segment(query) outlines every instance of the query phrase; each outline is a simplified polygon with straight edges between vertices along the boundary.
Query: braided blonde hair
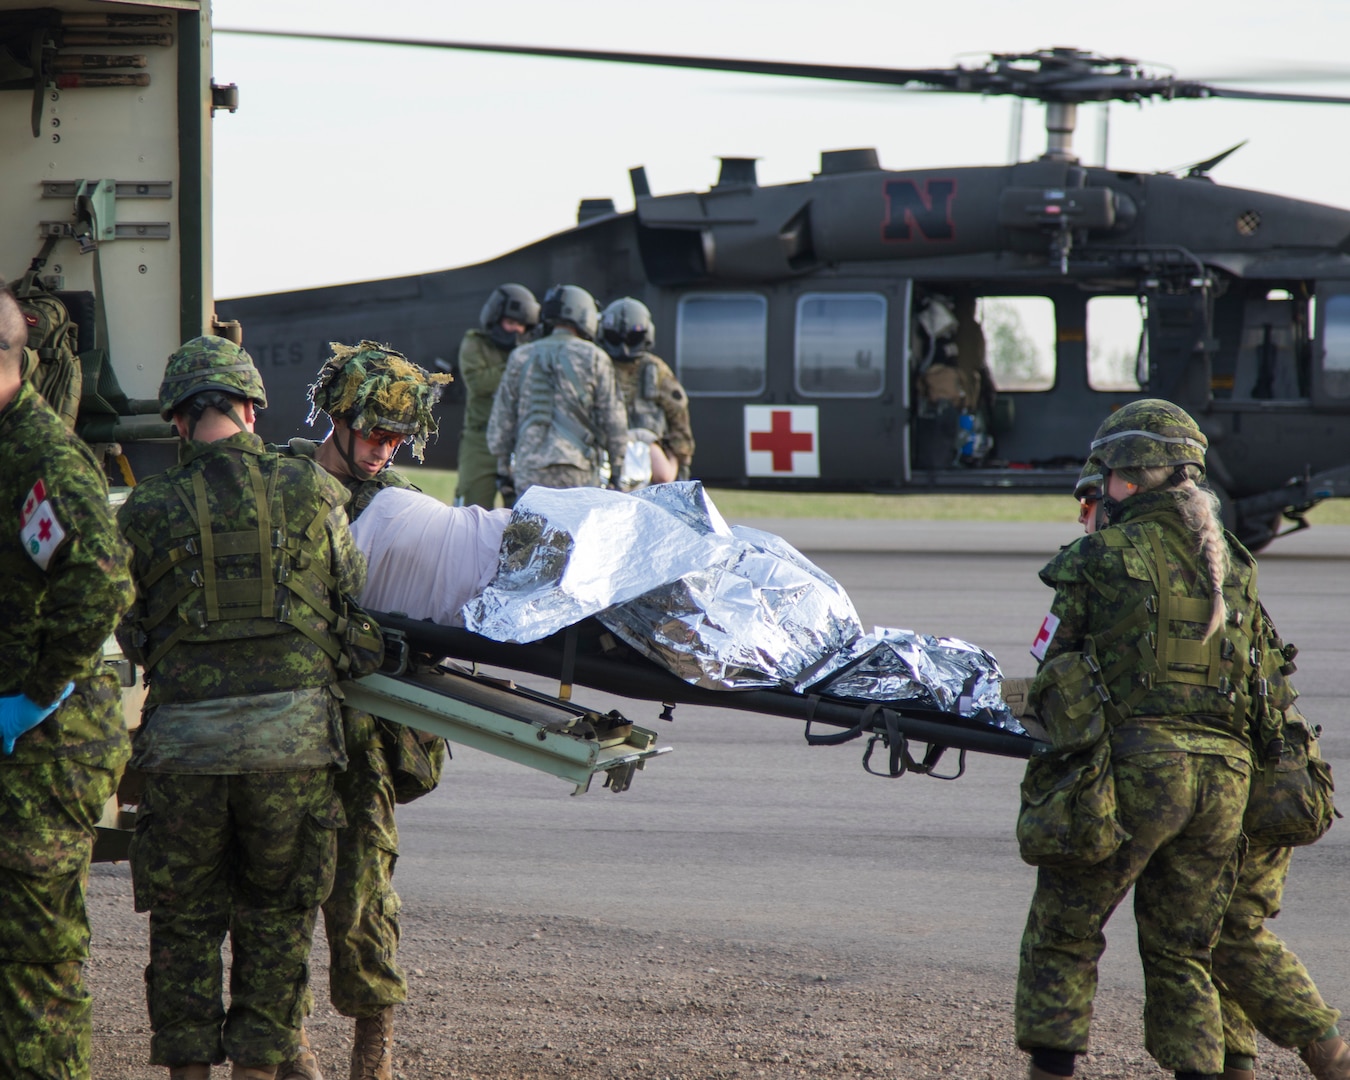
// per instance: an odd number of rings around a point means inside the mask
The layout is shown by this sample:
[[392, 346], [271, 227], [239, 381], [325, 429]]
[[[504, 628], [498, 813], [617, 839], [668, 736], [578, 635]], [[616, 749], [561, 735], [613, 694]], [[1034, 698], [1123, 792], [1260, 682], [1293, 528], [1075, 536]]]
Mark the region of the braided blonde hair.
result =
[[1186, 527], [1197, 535], [1197, 552], [1204, 559], [1209, 577], [1212, 605], [1211, 616], [1202, 640], [1207, 642], [1223, 625], [1227, 618], [1227, 610], [1222, 588], [1230, 569], [1230, 553], [1221, 522], [1219, 497], [1213, 492], [1196, 484], [1200, 471], [1193, 463], [1176, 468], [1169, 466], [1117, 469], [1116, 473], [1129, 483], [1137, 485], [1141, 493], [1161, 488], [1179, 470], [1185, 477], [1175, 488], [1179, 496], [1178, 510]]

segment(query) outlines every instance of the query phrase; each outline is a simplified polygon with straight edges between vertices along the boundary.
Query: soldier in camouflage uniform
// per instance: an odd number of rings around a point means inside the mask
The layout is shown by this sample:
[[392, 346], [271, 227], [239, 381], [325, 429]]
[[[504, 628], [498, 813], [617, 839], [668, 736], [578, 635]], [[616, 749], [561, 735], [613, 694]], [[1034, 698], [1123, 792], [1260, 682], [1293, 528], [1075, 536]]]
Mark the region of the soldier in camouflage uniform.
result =
[[613, 366], [607, 354], [594, 344], [600, 315], [592, 295], [575, 285], [558, 285], [548, 290], [541, 311], [549, 336], [516, 349], [511, 356], [497, 393], [487, 431], [488, 446], [497, 457], [499, 472], [512, 476], [517, 493], [535, 484], [553, 488], [599, 486], [602, 482], [602, 453], [608, 451], [611, 486], [617, 487], [624, 459], [628, 427], [623, 402], [616, 387]]
[[653, 482], [669, 479], [689, 480], [694, 449], [687, 394], [667, 364], [652, 352], [655, 343], [653, 322], [647, 306], [632, 298], [625, 297], [609, 304], [601, 315], [599, 343], [614, 362], [616, 382], [626, 405], [630, 432], [652, 443], [654, 453], [661, 453], [666, 467], [658, 474], [657, 460], [653, 459]]
[[[1264, 923], [1278, 914], [1293, 851], [1290, 847], [1248, 846], [1212, 957], [1212, 975], [1220, 996], [1225, 1048], [1224, 1080], [1254, 1080], [1255, 1032], [1259, 1031], [1277, 1045], [1298, 1050], [1318, 1080], [1350, 1080], [1350, 1050], [1336, 1028], [1340, 1013], [1326, 1005], [1303, 964]], [[1285, 664], [1286, 651], [1267, 615], [1267, 655], [1277, 659], [1268, 666], [1268, 707], [1297, 712], [1297, 693], [1288, 677], [1292, 663]], [[1094, 531], [1105, 468], [1090, 458], [1082, 470], [1074, 493], [1080, 504], [1080, 522], [1088, 533]]]
[[1064, 654], [1085, 653], [1103, 691], [1120, 824], [1128, 835], [1114, 855], [1091, 867], [1041, 867], [1022, 943], [1015, 1012], [1017, 1044], [1032, 1054], [1032, 1080], [1072, 1075], [1075, 1056], [1086, 1050], [1105, 922], [1132, 886], [1146, 986], [1146, 1047], [1159, 1064], [1185, 1080], [1217, 1079], [1225, 1066], [1219, 995], [1210, 976], [1210, 956], [1236, 881], [1251, 763], [1246, 714], [1261, 686], [1252, 656], [1267, 640], [1251, 556], [1218, 525], [1216, 499], [1195, 484], [1203, 474], [1205, 438], [1189, 415], [1171, 403], [1152, 399], [1130, 403], [1103, 422], [1092, 445], [1092, 456], [1104, 467], [1098, 529], [1062, 551], [1040, 574], [1057, 592], [1032, 651], [1043, 664], [1032, 688], [1032, 701], [1046, 699], [1056, 667], [1048, 662]]
[[[336, 780], [348, 824], [338, 834], [336, 875], [332, 891], [322, 908], [330, 954], [330, 998], [337, 1011], [355, 1020], [351, 1075], [354, 1080], [390, 1080], [394, 1006], [407, 1000], [406, 976], [397, 959], [400, 902], [391, 882], [398, 851], [394, 788], [383, 731], [371, 714], [344, 707], [342, 711], [349, 766]], [[357, 347], [333, 343], [333, 356], [324, 364], [310, 390], [312, 424], [321, 412], [328, 417], [332, 429], [321, 444], [293, 438], [288, 452], [313, 459], [343, 484], [350, 496], [348, 512], [353, 521], [386, 486], [418, 490], [405, 475], [390, 466], [398, 447], [410, 441], [415, 458], [421, 461], [426, 439], [438, 429], [431, 410], [451, 376], [430, 374], [390, 347], [363, 340]], [[290, 1065], [297, 1076], [318, 1080], [306, 1054]]]
[[0, 280], [0, 516], [6, 584], [0, 603], [3, 645], [0, 649], [0, 786], [0, 1025], [0, 1075], [17, 1080], [87, 1080], [90, 1074], [91, 1003], [82, 978], [90, 940], [84, 893], [96, 824], [117, 783], [129, 753], [117, 679], [101, 660], [103, 644], [133, 600], [127, 548], [117, 533], [102, 472], [84, 444], [76, 439], [19, 373], [28, 330], [12, 294]]
[[[488, 510], [494, 507], [498, 489], [496, 456], [487, 448], [486, 432], [496, 393], [510, 354], [524, 335], [539, 322], [540, 306], [533, 294], [521, 284], [507, 283], [494, 288], [480, 312], [480, 328], [467, 330], [459, 348], [458, 365], [466, 396], [465, 412], [458, 453], [457, 505], [478, 505]], [[506, 506], [512, 505], [514, 495], [508, 487], [503, 493]]]
[[[190, 340], [170, 357], [160, 391], [161, 416], [172, 420], [182, 440], [178, 465], [134, 488], [118, 515], [123, 534], [131, 542], [138, 601], [118, 632], [119, 643], [144, 669], [149, 684], [142, 725], [135, 734], [133, 764], [148, 775], [130, 856], [137, 910], [150, 912], [150, 963], [146, 973], [153, 1064], [168, 1065], [172, 1080], [208, 1080], [211, 1064], [231, 1059], [233, 1080], [285, 1080], [278, 1065], [297, 1056], [308, 1003], [307, 960], [319, 906], [332, 887], [342, 807], [333, 780], [346, 763], [336, 685], [347, 660], [335, 631], [341, 595], [361, 590], [366, 565], [347, 528], [345, 488], [315, 463], [270, 453], [253, 430], [255, 410], [267, 404], [261, 379], [247, 352], [221, 337]], [[232, 948], [229, 1010], [223, 1006], [221, 945], [228, 931]]]

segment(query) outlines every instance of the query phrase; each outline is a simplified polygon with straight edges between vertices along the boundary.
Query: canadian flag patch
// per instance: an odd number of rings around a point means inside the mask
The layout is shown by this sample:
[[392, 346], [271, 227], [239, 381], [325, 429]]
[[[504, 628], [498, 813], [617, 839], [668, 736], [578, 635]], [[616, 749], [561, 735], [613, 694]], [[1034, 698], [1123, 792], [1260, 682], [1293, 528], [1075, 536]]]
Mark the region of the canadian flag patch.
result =
[[1030, 649], [1031, 655], [1039, 661], [1044, 659], [1047, 650], [1060, 624], [1060, 618], [1052, 613], [1048, 613], [1043, 621]]
[[65, 540], [66, 534], [53, 509], [47, 495], [44, 480], [38, 480], [25, 500], [21, 513], [20, 541], [25, 551], [41, 570], [46, 570], [51, 558]]

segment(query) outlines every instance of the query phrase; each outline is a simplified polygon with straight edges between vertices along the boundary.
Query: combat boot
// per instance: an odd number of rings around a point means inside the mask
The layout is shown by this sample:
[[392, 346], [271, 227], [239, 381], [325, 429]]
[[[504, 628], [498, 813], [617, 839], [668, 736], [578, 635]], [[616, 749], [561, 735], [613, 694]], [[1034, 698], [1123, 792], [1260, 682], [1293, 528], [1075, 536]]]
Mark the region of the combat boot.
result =
[[1255, 1080], [1255, 1074], [1253, 1069], [1243, 1069], [1230, 1066], [1226, 1066], [1221, 1080]]
[[392, 1057], [393, 1007], [389, 1006], [374, 1016], [356, 1020], [351, 1062], [350, 1080], [392, 1080]]
[[169, 1080], [211, 1080], [211, 1065], [207, 1063], [192, 1063], [169, 1067]]
[[232, 1064], [230, 1080], [276, 1080], [278, 1065], [245, 1066], [236, 1062]]
[[277, 1070], [277, 1080], [324, 1080], [317, 1059], [311, 1048], [305, 1028], [302, 1025], [299, 1035], [299, 1046], [293, 1058], [283, 1063]]
[[1028, 1076], [1029, 1080], [1066, 1080], [1066, 1078], [1056, 1074], [1048, 1072], [1040, 1068], [1032, 1062], [1029, 1067], [1029, 1072]]
[[1342, 1037], [1338, 1035], [1331, 1038], [1319, 1040], [1299, 1051], [1300, 1056], [1317, 1080], [1350, 1080], [1350, 1047]]

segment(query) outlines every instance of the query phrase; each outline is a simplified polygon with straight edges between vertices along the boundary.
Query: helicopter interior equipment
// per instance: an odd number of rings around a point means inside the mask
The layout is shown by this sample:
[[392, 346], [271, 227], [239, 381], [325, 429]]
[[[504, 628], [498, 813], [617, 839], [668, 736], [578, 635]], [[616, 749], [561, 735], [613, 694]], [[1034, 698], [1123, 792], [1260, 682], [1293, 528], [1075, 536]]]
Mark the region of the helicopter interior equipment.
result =
[[[600, 297], [634, 295], [653, 310], [657, 352], [671, 360], [689, 395], [698, 453], [693, 472], [710, 485], [779, 489], [947, 492], [1061, 492], [1070, 489], [1086, 443], [1103, 413], [1141, 395], [1170, 397], [1196, 415], [1210, 439], [1210, 479], [1224, 497], [1226, 521], [1249, 545], [1261, 547], [1322, 499], [1350, 495], [1350, 211], [1217, 184], [1208, 176], [1228, 151], [1177, 175], [1084, 166], [1072, 144], [1080, 103], [1218, 98], [1345, 104], [1350, 98], [1243, 89], [1155, 74], [1134, 61], [1065, 48], [993, 56], [981, 66], [893, 69], [221, 28], [218, 32], [454, 49], [765, 74], [1015, 97], [1045, 104], [1047, 145], [1040, 158], [1006, 166], [892, 170], [870, 149], [827, 151], [809, 181], [761, 186], [752, 159], [724, 158], [718, 181], [705, 192], [653, 195], [643, 168], [630, 171], [636, 208], [620, 214], [611, 200], [583, 200], [575, 227], [479, 265], [394, 279], [229, 300], [219, 310], [247, 329], [247, 344], [269, 380], [314, 370], [331, 340], [376, 336], [425, 361], [450, 356], [491, 288], [508, 279], [541, 291], [557, 280], [576, 281]], [[272, 411], [270, 437], [290, 436], [295, 419]], [[461, 406], [451, 389], [444, 429], [456, 430]], [[451, 465], [455, 439], [445, 439], [429, 460]]]

